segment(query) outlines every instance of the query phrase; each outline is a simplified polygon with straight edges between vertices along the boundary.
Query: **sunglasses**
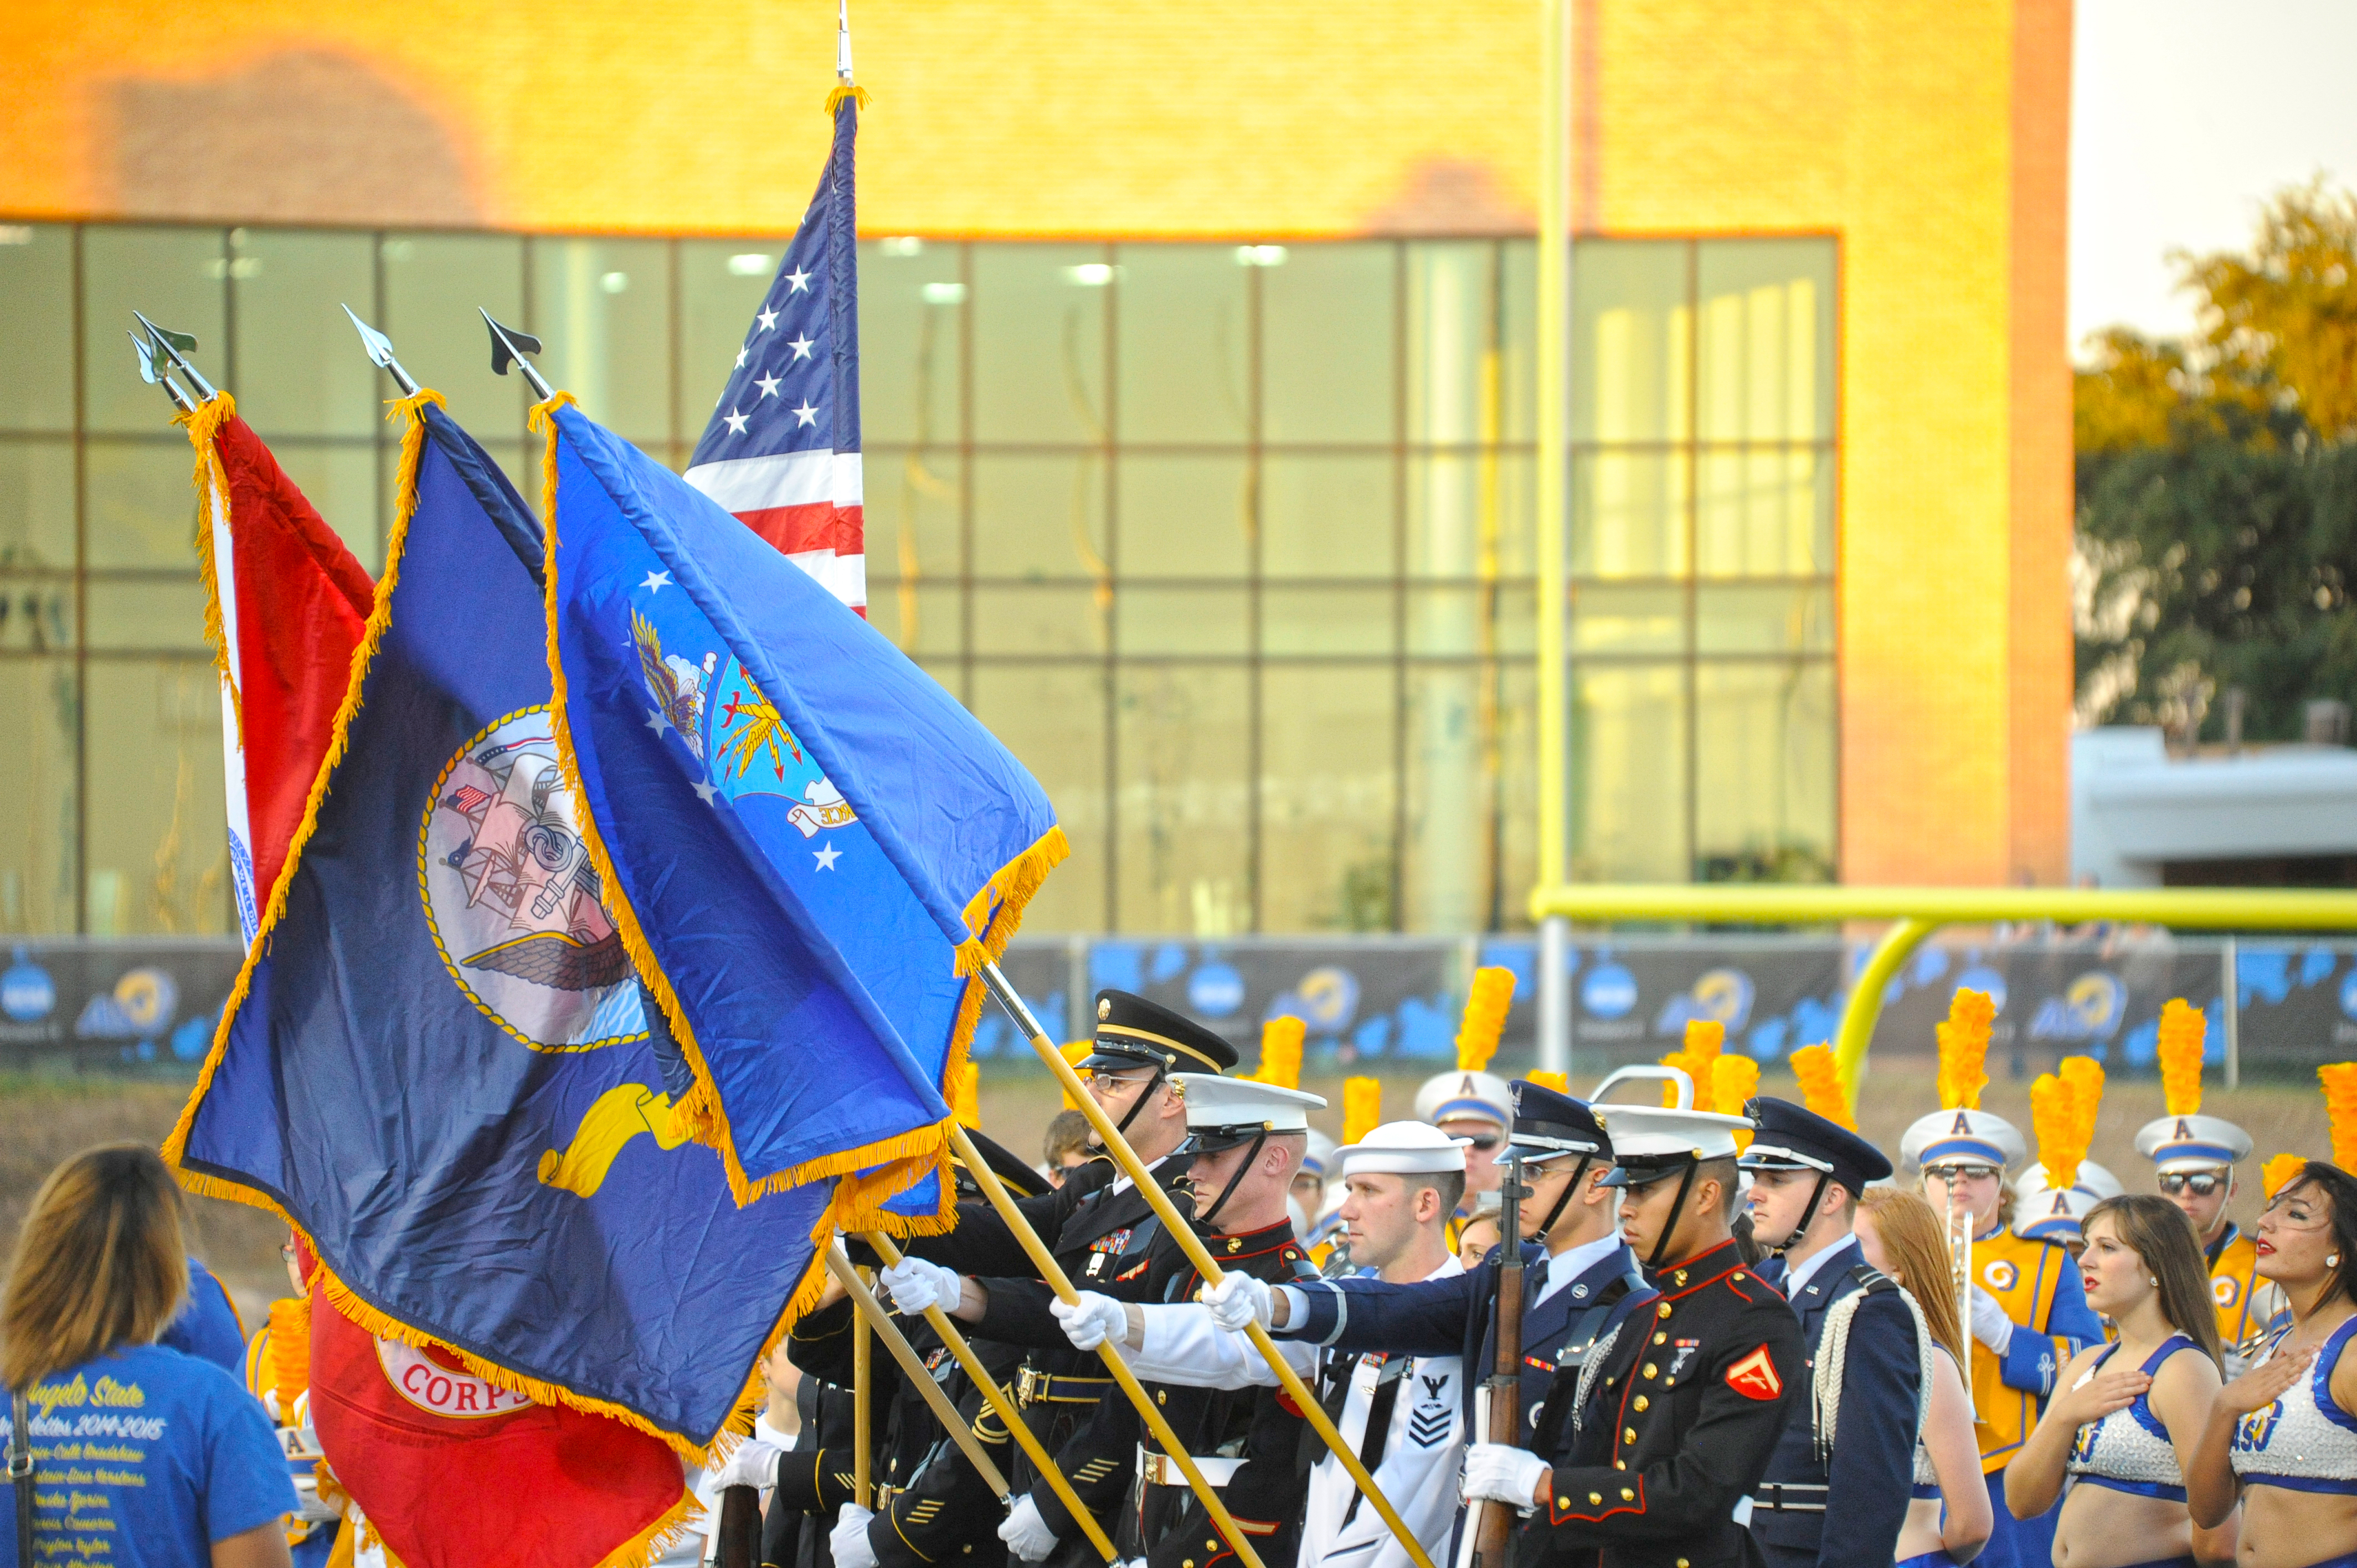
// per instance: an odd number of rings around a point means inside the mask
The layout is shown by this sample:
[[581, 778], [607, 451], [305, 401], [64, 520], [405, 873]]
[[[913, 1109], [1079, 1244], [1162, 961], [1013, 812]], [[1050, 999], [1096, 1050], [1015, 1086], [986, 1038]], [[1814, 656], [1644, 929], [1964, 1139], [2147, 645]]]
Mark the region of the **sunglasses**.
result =
[[1468, 1140], [1470, 1147], [1476, 1151], [1487, 1153], [1494, 1151], [1503, 1144], [1504, 1140], [1501, 1135], [1472, 1135]]
[[2196, 1196], [2208, 1197], [2223, 1187], [2225, 1178], [2215, 1172], [2197, 1173], [2169, 1173], [2159, 1175], [2157, 1179], [2158, 1186], [2164, 1194], [2174, 1195], [2189, 1191]]
[[1990, 1166], [1976, 1165], [1937, 1165], [1924, 1168], [1923, 1175], [1927, 1177], [1935, 1177], [1944, 1182], [1953, 1183], [1978, 1178], [1995, 1179], [1998, 1173]]

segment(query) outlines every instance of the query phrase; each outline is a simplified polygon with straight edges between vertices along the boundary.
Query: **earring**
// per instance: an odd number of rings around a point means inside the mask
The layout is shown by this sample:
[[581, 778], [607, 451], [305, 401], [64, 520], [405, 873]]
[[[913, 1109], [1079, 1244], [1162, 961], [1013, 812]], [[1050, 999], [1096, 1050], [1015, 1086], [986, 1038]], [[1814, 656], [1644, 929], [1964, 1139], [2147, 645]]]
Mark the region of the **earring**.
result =
[[2341, 1262], [2340, 1255], [2336, 1252], [2328, 1256], [2327, 1262], [2328, 1268], [2337, 1269]]
[[2158, 1276], [2148, 1276], [2151, 1286], [2157, 1290], [2158, 1287]]

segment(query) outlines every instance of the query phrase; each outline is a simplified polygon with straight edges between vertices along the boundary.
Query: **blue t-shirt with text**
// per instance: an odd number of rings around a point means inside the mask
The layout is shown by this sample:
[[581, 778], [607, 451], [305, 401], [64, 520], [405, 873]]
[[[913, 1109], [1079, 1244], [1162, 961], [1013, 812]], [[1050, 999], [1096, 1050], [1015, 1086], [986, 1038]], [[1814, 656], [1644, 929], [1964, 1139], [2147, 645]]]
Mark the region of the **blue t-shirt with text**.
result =
[[[30, 1391], [32, 1444], [36, 1471], [35, 1564], [120, 1568], [206, 1568], [212, 1543], [275, 1521], [297, 1504], [284, 1457], [261, 1405], [223, 1369], [175, 1349], [153, 1345], [123, 1348], [40, 1380]], [[0, 1564], [16, 1562], [15, 1488], [0, 1486]], [[11, 1427], [8, 1407], [0, 1405], [0, 1431]]]

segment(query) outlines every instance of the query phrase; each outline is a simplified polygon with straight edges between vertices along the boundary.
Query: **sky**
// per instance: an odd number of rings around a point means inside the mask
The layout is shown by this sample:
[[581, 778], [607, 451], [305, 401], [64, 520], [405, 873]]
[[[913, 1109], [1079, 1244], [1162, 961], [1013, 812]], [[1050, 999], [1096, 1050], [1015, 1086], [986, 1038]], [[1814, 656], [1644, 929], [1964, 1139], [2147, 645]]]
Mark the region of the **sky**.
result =
[[2193, 328], [2192, 301], [2179, 291], [2166, 253], [2178, 247], [2199, 253], [2248, 245], [2262, 202], [2276, 190], [2323, 171], [2342, 188], [2357, 188], [2357, 95], [2350, 87], [2351, 63], [2357, 59], [2357, 0], [2075, 0], [2068, 312], [2072, 352], [2096, 328], [2122, 322], [2152, 335], [2180, 336]]

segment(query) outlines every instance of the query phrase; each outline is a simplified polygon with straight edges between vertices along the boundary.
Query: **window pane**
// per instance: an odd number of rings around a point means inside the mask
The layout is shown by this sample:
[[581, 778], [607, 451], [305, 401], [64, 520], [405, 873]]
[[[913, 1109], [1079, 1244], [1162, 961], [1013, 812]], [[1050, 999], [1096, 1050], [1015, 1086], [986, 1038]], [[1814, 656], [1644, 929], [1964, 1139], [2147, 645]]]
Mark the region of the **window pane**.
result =
[[1589, 241], [1577, 243], [1575, 263], [1572, 399], [1573, 438], [1581, 441], [1658, 441], [1687, 438], [1692, 326], [1688, 299], [1688, 244], [1680, 241]]
[[1695, 523], [1699, 572], [1705, 575], [1829, 575], [1834, 570], [1832, 455], [1823, 450], [1705, 452], [1700, 458], [1702, 496]]
[[1239, 263], [1236, 248], [1224, 245], [1125, 245], [1118, 251], [1119, 419], [1121, 440], [1137, 442], [1242, 442], [1249, 432], [1246, 385], [1250, 349], [1246, 282], [1252, 270]]
[[170, 567], [195, 573], [198, 564], [193, 544], [198, 504], [192, 485], [193, 452], [188, 442], [173, 430], [164, 440], [92, 439], [86, 445], [88, 559], [92, 567]]
[[1387, 242], [1289, 245], [1284, 263], [1262, 268], [1265, 436], [1269, 441], [1387, 443], [1394, 439], [1394, 247]]
[[1146, 586], [1125, 584], [1118, 591], [1115, 604], [1118, 651], [1126, 654], [1242, 655], [1247, 651], [1247, 599], [1243, 589]]
[[1394, 462], [1388, 456], [1271, 456], [1264, 460], [1263, 517], [1265, 573], [1271, 577], [1299, 576], [1390, 577], [1394, 573]]
[[1261, 885], [1262, 928], [1268, 932], [1390, 929], [1394, 928], [1395, 685], [1389, 667], [1275, 666], [1264, 668]]
[[1243, 577], [1249, 570], [1253, 492], [1243, 456], [1150, 456], [1125, 450], [1119, 458], [1119, 566], [1123, 577]]
[[893, 441], [914, 444], [953, 443], [959, 435], [956, 402], [960, 381], [961, 314], [966, 290], [961, 275], [962, 248], [956, 243], [927, 243], [914, 238], [859, 245], [861, 405], [864, 446]]
[[1497, 249], [1487, 241], [1410, 242], [1405, 254], [1407, 325], [1407, 436], [1411, 443], [1467, 444], [1496, 441], [1499, 424], [1497, 362], [1490, 352], [1497, 325], [1494, 287]]
[[1573, 585], [1570, 646], [1577, 653], [1680, 653], [1685, 649], [1686, 589], [1673, 585], [1625, 586], [1577, 583]]
[[976, 587], [973, 592], [974, 652], [984, 655], [1023, 654], [1102, 655], [1105, 647], [1106, 612], [1097, 602], [1096, 591], [1089, 586]]
[[[366, 446], [332, 446], [287, 443], [274, 449], [282, 468], [372, 576], [382, 570], [382, 559], [377, 504], [381, 488], [376, 449]], [[537, 491], [523, 491], [537, 516]], [[386, 463], [388, 472], [397, 467], [397, 457]]]
[[1408, 651], [1413, 656], [1466, 656], [1493, 652], [1495, 589], [1474, 586], [1414, 587], [1407, 590], [1406, 617]]
[[1023, 929], [1027, 936], [1106, 929], [1109, 813], [1105, 791], [1105, 674], [1100, 667], [1011, 665], [976, 667], [973, 674], [973, 711], [1027, 768], [1049, 796], [1073, 853], [1049, 878], [1026, 911]]
[[1834, 671], [1829, 662], [1702, 664], [1697, 670], [1697, 871], [1704, 879], [1826, 881], [1835, 875], [1835, 717]]
[[1528, 455], [1487, 451], [1470, 455], [1412, 456], [1407, 459], [1406, 573], [1412, 577], [1471, 578], [1501, 575], [1528, 575], [1533, 569], [1530, 535], [1534, 500], [1531, 487], [1535, 464]]
[[1831, 239], [1704, 241], [1699, 247], [1698, 288], [1703, 319], [1700, 350], [1700, 434], [1704, 440], [1829, 440], [1833, 435], [1835, 244]]
[[91, 935], [220, 934], [231, 929], [231, 897], [224, 811], [219, 686], [208, 657], [167, 660], [93, 661], [90, 667], [89, 927]]
[[1475, 664], [1458, 667], [1410, 669], [1407, 689], [1406, 846], [1403, 861], [1404, 927], [1408, 930], [1455, 934], [1491, 927], [1502, 892], [1497, 877], [1497, 814], [1501, 779], [1496, 665]]
[[1499, 676], [1497, 752], [1500, 777], [1498, 815], [1495, 822], [1498, 848], [1497, 886], [1492, 896], [1489, 929], [1528, 929], [1531, 926], [1526, 896], [1537, 880], [1536, 833], [1539, 817], [1536, 776], [1534, 666], [1518, 660], [1502, 665]]
[[1045, 456], [987, 455], [974, 458], [974, 572], [981, 577], [1099, 578], [1107, 575], [1103, 504], [1103, 460], [1095, 453]]
[[962, 644], [962, 593], [956, 585], [931, 586], [902, 579], [869, 577], [867, 616], [870, 624], [912, 657], [954, 658]]
[[40, 653], [70, 650], [75, 637], [75, 596], [70, 577], [46, 575], [22, 579], [0, 575], [0, 647], [12, 651]]
[[1237, 667], [1164, 666], [1126, 668], [1118, 678], [1119, 900], [1115, 927], [1122, 931], [1178, 934], [1213, 940], [1238, 934], [1249, 927], [1247, 843], [1249, 819], [1249, 671]]
[[716, 401], [734, 371], [737, 353], [747, 339], [784, 251], [784, 238], [680, 242], [681, 311], [682, 441], [692, 450], [712, 419]]
[[1583, 577], [1674, 576], [1687, 571], [1686, 517], [1690, 483], [1688, 459], [1684, 454], [1600, 452], [1578, 454], [1573, 460], [1571, 573]]
[[1685, 703], [1682, 666], [1665, 665], [1596, 666], [1575, 670], [1572, 724], [1573, 824], [1573, 876], [1582, 881], [1684, 882], [1692, 873], [1684, 837], [1687, 791]]
[[[74, 810], [76, 723], [80, 708], [73, 666], [70, 659], [16, 659], [0, 660], [0, 709], [11, 716], [11, 744], [0, 753], [0, 790], [5, 790], [15, 831], [0, 835], [0, 929], [16, 935], [70, 932], [75, 928]], [[0, 640], [17, 648], [16, 616], [0, 624]]]
[[870, 577], [900, 575], [945, 582], [956, 579], [963, 557], [963, 467], [954, 449], [868, 448], [864, 456], [866, 501], [863, 507]]
[[88, 622], [87, 639], [92, 650], [207, 653], [203, 632], [205, 597], [200, 580], [193, 575], [184, 580], [92, 581], [87, 590]]
[[1103, 378], [1106, 299], [1114, 275], [1103, 246], [1086, 245], [978, 244], [972, 249], [974, 374], [974, 425], [977, 440], [1095, 443], [1104, 439], [1106, 414]]
[[1502, 276], [1499, 306], [1501, 317], [1501, 436], [1509, 442], [1528, 443], [1535, 441], [1535, 369], [1536, 242], [1529, 239], [1510, 239], [1501, 242]]
[[31, 438], [0, 443], [0, 567], [70, 569], [74, 563], [74, 482], [71, 445], [65, 439]]
[[135, 307], [164, 328], [195, 335], [199, 344], [189, 359], [215, 386], [229, 385], [224, 325], [223, 232], [218, 229], [92, 225], [84, 231], [85, 418], [94, 430], [145, 432], [166, 426], [172, 411], [164, 392], [140, 380], [125, 329], [137, 329]]
[[[339, 435], [373, 438], [382, 419], [382, 399], [399, 395], [389, 376], [368, 360], [341, 306], [347, 305], [367, 320], [374, 309], [373, 242], [370, 235], [253, 228], [231, 231], [237, 349], [236, 395], [240, 413], [266, 439], [278, 435]], [[407, 343], [395, 344], [405, 366], [411, 363]]]
[[511, 326], [522, 323], [522, 242], [505, 236], [412, 234], [390, 236], [382, 245], [386, 320], [377, 325], [393, 339], [405, 365], [446, 396], [448, 413], [481, 442], [521, 437], [532, 393], [512, 368], [505, 378], [488, 375], [489, 336], [478, 308]]
[[657, 446], [659, 461], [667, 461], [672, 432], [669, 244], [662, 240], [536, 239], [530, 247], [533, 276], [532, 328], [547, 347], [538, 362], [552, 385], [572, 392], [590, 416], [627, 438]]
[[[0, 230], [0, 386], [9, 390], [0, 403], [0, 428], [64, 431], [73, 423], [72, 229], [65, 225], [11, 225]], [[131, 344], [118, 338], [116, 346], [89, 366], [93, 374], [123, 374], [134, 364]], [[152, 400], [161, 395], [134, 379], [135, 385]]]
[[1697, 648], [1704, 653], [1793, 653], [1831, 651], [1834, 644], [1834, 603], [1830, 587], [1813, 585], [1760, 585], [1738, 586], [1702, 585], [1697, 591]]
[[1271, 586], [1263, 590], [1263, 650], [1270, 656], [1302, 655], [1390, 656], [1396, 645], [1395, 591], [1387, 587]]

